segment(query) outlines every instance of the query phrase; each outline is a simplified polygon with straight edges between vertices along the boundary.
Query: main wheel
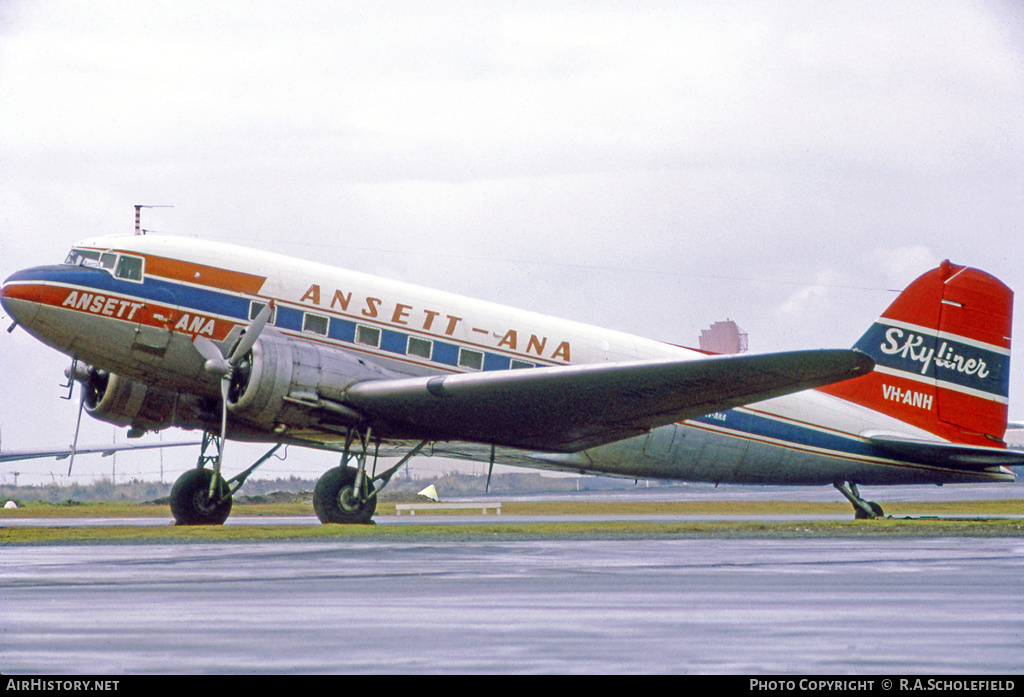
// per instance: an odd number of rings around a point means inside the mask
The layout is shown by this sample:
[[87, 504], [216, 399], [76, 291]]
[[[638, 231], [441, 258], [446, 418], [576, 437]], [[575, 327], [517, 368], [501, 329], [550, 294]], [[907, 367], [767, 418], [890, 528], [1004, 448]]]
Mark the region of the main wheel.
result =
[[177, 525], [221, 525], [227, 520], [232, 507], [232, 500], [228, 493], [227, 483], [218, 474], [218, 481], [214, 497], [211, 499], [209, 495], [211, 481], [214, 475], [212, 470], [196, 468], [188, 471], [178, 478], [172, 488], [170, 499], [171, 510]]
[[884, 518], [884, 513], [882, 507], [875, 502], [869, 501], [863, 501], [871, 510], [871, 514], [870, 514], [858, 507], [855, 507], [855, 519], [869, 519]]
[[[354, 487], [357, 470], [349, 467], [337, 467], [325, 472], [318, 480], [313, 491], [313, 505], [317, 516], [322, 523], [353, 524], [364, 524], [372, 522], [377, 500], [376, 495], [364, 501], [361, 492], [354, 491]], [[364, 479], [364, 485], [368, 483]]]

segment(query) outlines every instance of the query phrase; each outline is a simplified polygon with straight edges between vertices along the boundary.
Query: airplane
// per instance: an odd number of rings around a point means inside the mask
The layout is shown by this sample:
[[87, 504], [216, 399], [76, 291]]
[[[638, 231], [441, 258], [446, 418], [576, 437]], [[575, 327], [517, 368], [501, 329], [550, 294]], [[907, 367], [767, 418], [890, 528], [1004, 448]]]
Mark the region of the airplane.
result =
[[6, 450], [0, 449], [0, 462], [19, 461], [52, 457], [57, 460], [63, 460], [76, 455], [101, 453], [104, 458], [118, 452], [197, 445], [199, 442], [180, 442], [182, 443], [128, 444], [101, 446], [81, 446], [77, 447]]
[[[371, 523], [379, 493], [398, 469], [419, 452], [489, 462], [509, 465], [621, 477], [739, 484], [832, 485], [849, 500], [858, 519], [885, 515], [879, 505], [860, 496], [859, 485], [1010, 482], [1024, 455], [1003, 443], [1008, 408], [1012, 291], [988, 273], [946, 261], [910, 284], [852, 348], [721, 356], [277, 254], [209, 241], [148, 234], [89, 238], [73, 245], [64, 263], [15, 271], [0, 288], [0, 301], [17, 327], [82, 364], [70, 372], [83, 385], [85, 408], [96, 419], [131, 428], [129, 436], [175, 426], [204, 432], [198, 464], [176, 480], [170, 498], [177, 525], [222, 524], [230, 514], [232, 494], [277, 447], [289, 444], [338, 451], [342, 462], [318, 478], [313, 508], [322, 523]], [[230, 480], [221, 474], [227, 440], [270, 443], [270, 452]], [[378, 456], [399, 458], [398, 463], [378, 473]]]

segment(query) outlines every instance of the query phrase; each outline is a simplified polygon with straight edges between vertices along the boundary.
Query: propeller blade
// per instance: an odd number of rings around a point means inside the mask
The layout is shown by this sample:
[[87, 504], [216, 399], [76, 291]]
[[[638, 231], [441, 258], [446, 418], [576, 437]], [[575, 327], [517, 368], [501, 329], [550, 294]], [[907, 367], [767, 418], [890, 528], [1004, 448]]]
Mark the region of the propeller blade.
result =
[[221, 464], [224, 450], [226, 443], [226, 430], [228, 415], [228, 396], [231, 380], [230, 375], [226, 374], [222, 378], [220, 382], [222, 402], [222, 415], [220, 433], [220, 439], [218, 445], [218, 453], [214, 468], [214, 475], [211, 479], [209, 493], [209, 498], [212, 500], [216, 492], [216, 487], [221, 469]]
[[205, 369], [214, 375], [223, 376], [231, 372], [231, 365], [225, 359], [219, 348], [211, 340], [204, 336], [196, 336], [193, 341], [193, 344], [202, 357], [206, 359]]
[[225, 376], [221, 381], [222, 411], [222, 418], [220, 435], [221, 441], [217, 463], [217, 470], [219, 473], [220, 467], [221, 456], [223, 452], [226, 433], [226, 429], [228, 414], [228, 394], [231, 382], [229, 377]]
[[73, 442], [71, 448], [68, 471], [68, 475], [70, 477], [75, 456], [80, 427], [86, 396], [86, 384], [82, 383], [80, 387], [80, 393], [81, 393], [75, 431]]
[[203, 336], [196, 336], [193, 340], [194, 347], [205, 360], [205, 371], [220, 377], [220, 386], [222, 409], [218, 454], [214, 467], [215, 476], [211, 479], [209, 495], [212, 499], [215, 494], [225, 446], [228, 415], [228, 401], [233, 369], [251, 349], [269, 320], [275, 305], [271, 300], [259, 313], [242, 336], [232, 352], [230, 358], [226, 359], [220, 348], [211, 340]]
[[272, 313], [275, 303], [271, 300], [258, 314], [241, 338], [239, 342], [234, 349], [228, 361], [231, 366], [236, 366], [247, 353], [251, 350], [257, 339], [267, 323]]

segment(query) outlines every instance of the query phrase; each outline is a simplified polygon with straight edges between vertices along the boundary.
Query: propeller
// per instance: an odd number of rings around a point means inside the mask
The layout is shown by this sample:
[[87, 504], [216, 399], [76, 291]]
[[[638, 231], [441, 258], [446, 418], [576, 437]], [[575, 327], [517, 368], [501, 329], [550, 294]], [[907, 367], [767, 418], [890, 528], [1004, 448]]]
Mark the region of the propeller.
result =
[[76, 452], [82, 416], [86, 399], [89, 377], [89, 371], [88, 367], [83, 369], [78, 364], [77, 359], [72, 359], [72, 365], [64, 371], [68, 381], [69, 393], [67, 399], [71, 396], [70, 389], [73, 389], [73, 384], [76, 380], [81, 383], [80, 388], [80, 399], [78, 409], [75, 432], [71, 446], [71, 451], [69, 460], [68, 475], [69, 477], [71, 474]]
[[86, 387], [84, 383], [80, 388], [80, 397], [76, 423], [76, 427], [70, 453], [68, 472], [67, 473], [70, 477], [72, 468], [75, 457], [80, 428], [85, 401], [86, 393]]
[[[228, 399], [234, 370], [250, 351], [269, 320], [274, 308], [274, 303], [272, 299], [259, 313], [234, 347], [229, 357], [225, 358], [221, 350], [215, 343], [205, 336], [196, 336], [193, 341], [195, 348], [205, 360], [204, 369], [209, 373], [220, 378], [220, 387], [222, 406], [220, 436], [218, 456], [215, 465], [215, 473], [219, 474], [225, 441], [228, 411]], [[215, 476], [211, 481], [211, 489], [217, 480]]]
[[110, 375], [104, 371], [79, 363], [78, 359], [73, 359], [70, 367], [65, 370], [65, 375], [68, 379], [68, 384], [64, 386], [69, 388], [68, 396], [62, 398], [70, 400], [72, 395], [74, 382], [80, 383], [80, 399], [78, 409], [75, 432], [71, 448], [68, 471], [68, 477], [71, 474], [76, 452], [82, 418], [82, 414], [87, 403], [92, 407], [101, 399]]

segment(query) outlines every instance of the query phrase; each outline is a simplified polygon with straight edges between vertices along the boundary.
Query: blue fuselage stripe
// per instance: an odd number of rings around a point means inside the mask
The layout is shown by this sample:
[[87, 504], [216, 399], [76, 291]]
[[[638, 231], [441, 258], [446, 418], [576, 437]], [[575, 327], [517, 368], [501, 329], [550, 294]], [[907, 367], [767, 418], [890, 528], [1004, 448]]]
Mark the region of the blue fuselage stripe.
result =
[[743, 409], [735, 409], [695, 418], [692, 421], [735, 436], [767, 441], [778, 441], [774, 444], [796, 447], [811, 448], [834, 452], [838, 455], [869, 458], [881, 456], [878, 450], [868, 442], [779, 419], [759, 414]]
[[[32, 268], [13, 274], [8, 281], [43, 282], [73, 286], [81, 291], [125, 295], [156, 303], [182, 308], [186, 311], [226, 317], [239, 322], [249, 322], [250, 302], [255, 299], [219, 290], [192, 286], [147, 276], [141, 283], [119, 279], [104, 270], [79, 266], [59, 265]], [[453, 367], [458, 367], [460, 343], [430, 338], [433, 345], [430, 363]], [[381, 331], [380, 351], [406, 356], [409, 334], [367, 322], [366, 326], [377, 326]], [[350, 344], [355, 343], [357, 322], [330, 314], [326, 338]], [[305, 310], [278, 304], [273, 325], [287, 331], [302, 332]], [[501, 370], [510, 368], [512, 358], [498, 353], [484, 351], [483, 370]], [[371, 347], [359, 344], [363, 350]]]

